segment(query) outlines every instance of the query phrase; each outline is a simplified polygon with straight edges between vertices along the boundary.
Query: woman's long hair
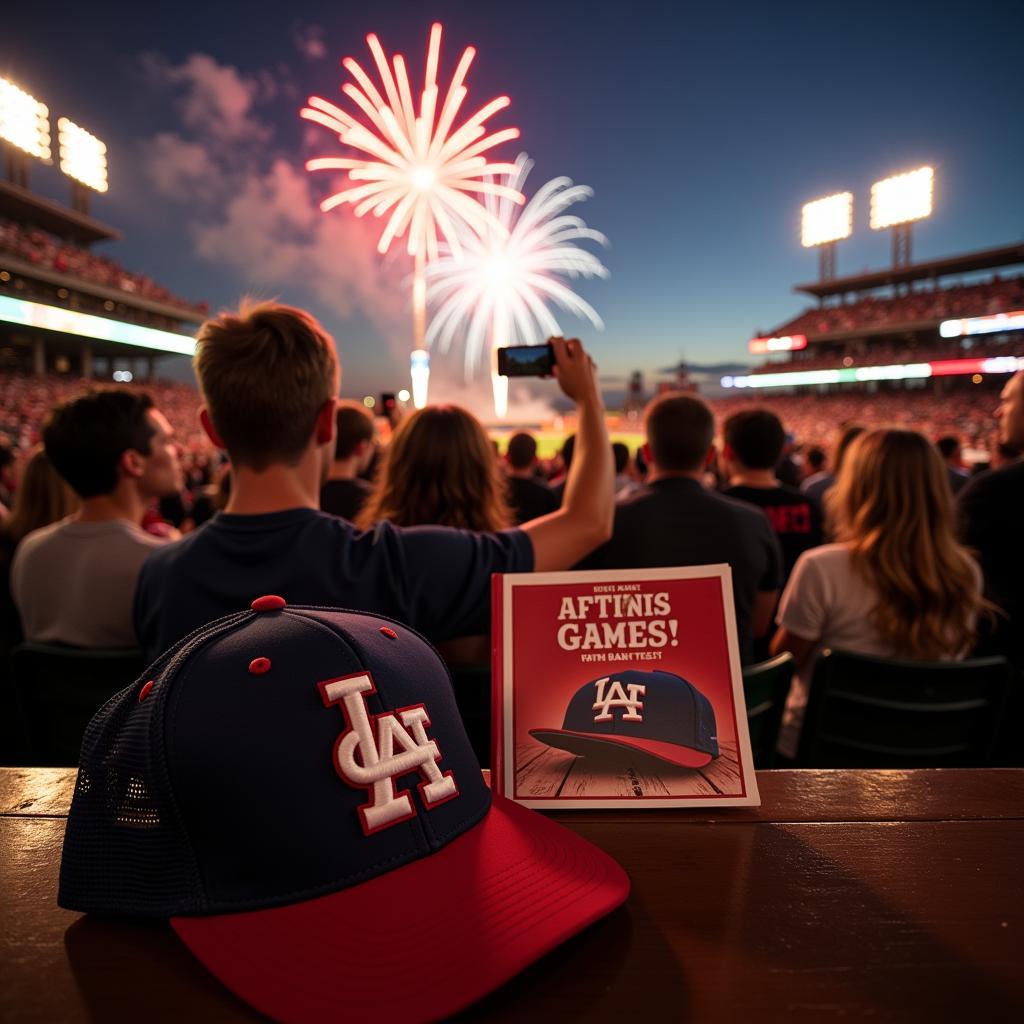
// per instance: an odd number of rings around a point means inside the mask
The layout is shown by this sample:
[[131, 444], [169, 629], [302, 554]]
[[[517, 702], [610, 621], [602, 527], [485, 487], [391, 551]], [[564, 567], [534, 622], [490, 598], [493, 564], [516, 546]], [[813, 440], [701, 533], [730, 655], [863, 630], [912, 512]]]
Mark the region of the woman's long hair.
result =
[[854, 567], [880, 596], [871, 621], [893, 650], [906, 657], [928, 660], [964, 654], [974, 641], [976, 618], [985, 604], [980, 594], [980, 574], [968, 551], [955, 538], [953, 501], [945, 467], [933, 445], [918, 432], [877, 428], [855, 438], [848, 450], [837, 482], [825, 498], [837, 541], [850, 546]]
[[30, 532], [61, 520], [78, 509], [80, 502], [69, 486], [57, 473], [44, 450], [38, 447], [25, 464], [10, 514], [3, 524], [3, 532], [17, 544]]
[[505, 484], [493, 446], [479, 422], [468, 411], [453, 405], [438, 405], [419, 410], [401, 422], [385, 452], [374, 492], [358, 517], [357, 524], [364, 528], [383, 520], [402, 526], [435, 524], [489, 532], [512, 526], [513, 519], [505, 493]]

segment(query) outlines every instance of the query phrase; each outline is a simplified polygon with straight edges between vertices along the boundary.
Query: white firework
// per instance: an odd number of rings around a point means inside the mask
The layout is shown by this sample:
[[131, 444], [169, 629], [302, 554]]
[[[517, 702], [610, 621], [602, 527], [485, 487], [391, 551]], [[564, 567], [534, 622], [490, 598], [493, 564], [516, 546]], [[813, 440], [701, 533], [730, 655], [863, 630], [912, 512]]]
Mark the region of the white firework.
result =
[[[427, 299], [435, 311], [426, 334], [427, 345], [446, 353], [458, 338], [465, 337], [465, 371], [468, 380], [488, 347], [537, 344], [563, 333], [550, 307], [559, 307], [603, 330], [603, 322], [595, 310], [566, 284], [564, 279], [608, 277], [608, 271], [596, 256], [575, 244], [586, 239], [607, 246], [606, 236], [588, 227], [580, 218], [563, 213], [568, 207], [593, 196], [593, 190], [561, 176], [548, 182], [520, 209], [503, 194], [484, 193], [484, 202], [492, 216], [483, 232], [460, 231], [460, 253], [443, 246], [440, 257], [427, 266]], [[509, 191], [520, 192], [534, 163], [521, 153], [512, 172], [503, 180]], [[496, 385], [496, 405], [502, 406]]]

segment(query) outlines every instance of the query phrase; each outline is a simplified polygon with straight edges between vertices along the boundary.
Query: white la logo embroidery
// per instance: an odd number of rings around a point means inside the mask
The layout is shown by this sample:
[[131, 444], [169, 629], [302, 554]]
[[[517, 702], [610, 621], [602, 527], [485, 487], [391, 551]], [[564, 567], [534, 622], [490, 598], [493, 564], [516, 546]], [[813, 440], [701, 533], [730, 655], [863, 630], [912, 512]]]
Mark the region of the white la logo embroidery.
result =
[[[627, 709], [620, 719], [625, 722], [642, 722], [643, 701], [639, 698], [646, 694], [646, 686], [641, 684], [628, 683], [625, 690], [620, 682], [609, 677], [603, 677], [595, 682], [597, 696], [592, 710], [601, 712], [594, 717], [594, 722], [610, 721], [614, 718], [610, 710], [615, 707]], [[608, 684], [611, 681], [610, 689]]]
[[[396, 794], [395, 779], [417, 770], [424, 780], [417, 785], [428, 810], [457, 796], [459, 792], [451, 771], [441, 773], [437, 763], [442, 758], [437, 744], [425, 734], [430, 721], [423, 704], [369, 716], [365, 702], [366, 697], [378, 692], [368, 672], [317, 683], [325, 706], [339, 704], [349, 728], [339, 736], [334, 749], [335, 768], [342, 779], [350, 785], [367, 789], [372, 799], [358, 809], [364, 834], [369, 834], [415, 816], [416, 810], [407, 790]], [[375, 737], [371, 717], [376, 725]]]

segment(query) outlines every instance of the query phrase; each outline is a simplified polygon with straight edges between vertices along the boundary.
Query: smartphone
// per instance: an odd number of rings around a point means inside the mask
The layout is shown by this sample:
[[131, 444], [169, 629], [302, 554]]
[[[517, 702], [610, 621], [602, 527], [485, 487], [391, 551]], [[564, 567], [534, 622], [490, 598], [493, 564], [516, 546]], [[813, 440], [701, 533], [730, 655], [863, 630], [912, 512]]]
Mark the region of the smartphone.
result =
[[554, 363], [553, 347], [549, 343], [536, 346], [514, 346], [497, 349], [497, 358], [498, 374], [507, 377], [532, 376], [551, 376]]

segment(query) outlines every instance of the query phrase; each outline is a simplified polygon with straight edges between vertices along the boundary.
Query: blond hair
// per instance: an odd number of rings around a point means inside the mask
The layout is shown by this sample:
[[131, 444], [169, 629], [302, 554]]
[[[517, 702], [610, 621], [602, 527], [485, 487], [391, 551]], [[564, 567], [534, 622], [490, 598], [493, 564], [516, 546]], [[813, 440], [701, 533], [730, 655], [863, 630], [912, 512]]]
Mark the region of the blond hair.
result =
[[860, 434], [848, 447], [837, 482], [825, 498], [837, 541], [850, 547], [854, 568], [877, 593], [879, 600], [872, 614], [872, 622], [894, 651], [903, 656], [926, 660], [963, 655], [973, 643], [978, 612], [986, 605], [980, 594], [980, 573], [969, 552], [955, 538], [954, 511], [947, 471], [937, 451], [922, 434], [907, 430], [877, 429]]
[[203, 324], [198, 332], [194, 369], [212, 422], [235, 466], [245, 465], [259, 472], [274, 463], [296, 464], [307, 446], [324, 404], [338, 394], [340, 369], [332, 338], [311, 315], [301, 310], [272, 302], [253, 304], [244, 301], [237, 314], [225, 312]]
[[494, 531], [511, 526], [512, 519], [500, 466], [492, 444], [479, 422], [467, 411], [457, 406], [440, 404], [419, 410], [401, 422], [385, 453], [375, 491], [357, 519], [357, 525], [364, 528], [383, 520], [402, 526], [434, 524], [483, 531]]

